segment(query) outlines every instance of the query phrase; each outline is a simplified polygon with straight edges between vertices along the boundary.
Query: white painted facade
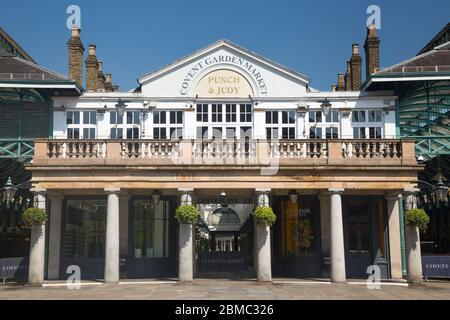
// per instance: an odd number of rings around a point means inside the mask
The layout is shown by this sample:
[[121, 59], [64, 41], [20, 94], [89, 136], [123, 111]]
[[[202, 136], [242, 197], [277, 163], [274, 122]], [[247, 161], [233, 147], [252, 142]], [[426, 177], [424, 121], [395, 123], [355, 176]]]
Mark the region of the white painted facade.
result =
[[[140, 87], [132, 92], [107, 92], [87, 93], [75, 98], [54, 97], [53, 138], [64, 138], [104, 139], [113, 138], [141, 138], [145, 139], [164, 138], [198, 138], [202, 127], [207, 127], [207, 138], [220, 138], [217, 128], [222, 128], [222, 138], [227, 138], [227, 130], [238, 138], [243, 138], [242, 129], [252, 129], [248, 136], [255, 139], [275, 138], [277, 128], [279, 138], [301, 139], [318, 138], [395, 138], [395, 97], [392, 92], [319, 92], [309, 86], [310, 80], [305, 76], [275, 63], [225, 40], [221, 40], [207, 47], [139, 79]], [[211, 84], [210, 96], [198, 96], [199, 86], [205, 92], [203, 87], [214, 79], [235, 81], [236, 86], [225, 82], [224, 86]], [[120, 98], [127, 106], [122, 125], [113, 120], [116, 115], [116, 105]], [[331, 115], [327, 118], [320, 106], [326, 98], [331, 105]], [[200, 114], [201, 105], [207, 105], [208, 112], [203, 119]], [[77, 123], [68, 124], [68, 118], [80, 116]], [[166, 123], [157, 122], [158, 116], [163, 118], [162, 112], [166, 115]], [[267, 120], [278, 116], [278, 124]], [[249, 104], [249, 114], [241, 115], [241, 108], [247, 112]], [[230, 110], [229, 115], [231, 121], [227, 121], [227, 104]], [[233, 105], [236, 105], [235, 122], [233, 116]], [[89, 110], [93, 112], [90, 118], [85, 115]], [[222, 90], [223, 94], [216, 95], [216, 90]], [[182, 120], [177, 120], [181, 114]], [[222, 77], [226, 73], [228, 78]], [[77, 116], [70, 112], [77, 112]], [[229, 130], [234, 127], [235, 132]]]

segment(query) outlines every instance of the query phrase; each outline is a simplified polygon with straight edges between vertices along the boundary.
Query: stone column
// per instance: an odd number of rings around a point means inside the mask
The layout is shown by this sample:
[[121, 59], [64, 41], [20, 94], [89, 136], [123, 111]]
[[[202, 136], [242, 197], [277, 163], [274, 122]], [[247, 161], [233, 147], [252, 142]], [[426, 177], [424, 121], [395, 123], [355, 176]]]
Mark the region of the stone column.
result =
[[[179, 276], [179, 281], [184, 282], [188, 282], [193, 281], [194, 245], [194, 228], [192, 224], [179, 223], [179, 271], [178, 269]], [[193, 189], [179, 189], [178, 192], [180, 192], [180, 205], [192, 205], [192, 197]]]
[[420, 239], [419, 228], [407, 225], [406, 228], [406, 238], [407, 260], [407, 275], [408, 283], [413, 284], [422, 284], [423, 280], [422, 265], [421, 254]]
[[390, 261], [391, 279], [402, 279], [402, 269], [401, 252], [400, 229], [399, 206], [399, 198], [400, 194], [396, 192], [386, 195], [387, 205], [388, 218], [389, 234], [389, 253]]
[[[28, 275], [28, 284], [33, 285], [42, 285], [44, 280], [45, 266], [45, 224], [37, 226], [32, 226], [31, 231], [30, 249], [30, 253]], [[31, 189], [30, 191], [34, 193], [34, 197], [35, 207], [46, 210], [46, 189]]]
[[[258, 281], [263, 281], [265, 282], [272, 281], [271, 261], [270, 226], [264, 226], [254, 223], [255, 232], [254, 233], [255, 238], [254, 241], [254, 250], [256, 259], [255, 263], [256, 267], [255, 266]], [[270, 189], [256, 189], [257, 199], [258, 206], [269, 206], [269, 197]]]
[[[128, 254], [128, 230], [129, 222], [128, 224], [129, 218], [129, 203], [130, 195], [126, 194], [121, 194], [119, 197], [120, 213], [119, 222], [120, 220], [119, 233], [119, 241], [120, 255], [127, 256]], [[130, 253], [131, 256], [134, 253]]]
[[108, 283], [117, 283], [119, 280], [119, 198], [120, 188], [106, 188], [103, 190], [108, 194], [107, 205], [106, 235], [105, 258], [105, 262], [104, 281]]
[[[321, 253], [324, 258], [330, 258], [330, 199], [330, 195], [324, 192], [320, 193], [318, 197], [320, 201], [320, 213], [321, 235]], [[330, 277], [330, 268], [329, 270], [330, 264], [328, 259], [328, 264], [324, 265], [322, 271], [322, 275], [325, 279]]]
[[326, 193], [321, 193], [318, 197], [320, 201], [320, 212], [321, 234], [321, 245], [322, 255], [325, 257], [330, 257], [330, 195]]
[[342, 212], [342, 204], [341, 195], [344, 191], [344, 189], [328, 189], [331, 195], [330, 200], [330, 216], [331, 232], [330, 245], [331, 267], [331, 282], [345, 282], [346, 280], [345, 252], [344, 245], [343, 219]]
[[61, 242], [62, 214], [62, 208], [63, 194], [54, 193], [49, 194], [50, 202], [49, 240], [48, 263], [48, 280], [55, 280], [59, 279], [60, 271], [60, 264]]
[[[420, 234], [418, 228], [413, 227], [406, 225], [405, 228], [405, 234], [407, 266], [407, 278], [409, 283], [414, 284], [420, 284], [423, 282], [422, 263], [421, 257], [420, 238]], [[412, 189], [403, 191], [404, 202], [404, 206], [405, 212], [411, 209], [417, 208], [417, 203], [416, 194], [419, 190], [415, 189]]]

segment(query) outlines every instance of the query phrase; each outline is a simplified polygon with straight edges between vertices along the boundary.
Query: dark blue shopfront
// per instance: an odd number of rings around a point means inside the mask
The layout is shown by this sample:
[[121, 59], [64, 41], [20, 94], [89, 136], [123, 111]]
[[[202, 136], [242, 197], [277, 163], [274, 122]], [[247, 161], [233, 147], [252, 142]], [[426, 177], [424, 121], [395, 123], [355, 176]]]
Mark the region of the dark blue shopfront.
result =
[[[329, 227], [323, 227], [328, 223], [320, 220], [325, 218], [320, 212], [320, 201], [316, 195], [306, 195], [299, 197], [297, 203], [291, 203], [287, 197], [279, 197], [275, 199], [274, 206], [277, 216], [277, 222], [273, 228], [273, 238], [272, 263], [274, 276], [285, 277], [318, 278], [328, 278], [330, 274], [330, 265], [329, 246], [325, 242], [330, 238], [324, 233], [329, 232]], [[380, 269], [382, 278], [389, 278], [388, 235], [388, 224], [385, 197], [367, 196], [363, 197], [353, 196], [343, 196], [342, 207], [343, 214], [346, 273], [348, 278], [367, 278], [366, 268], [371, 265], [377, 265]]]
[[[156, 205], [151, 197], [133, 196], [128, 199], [128, 214], [121, 214], [121, 229], [120, 242], [121, 249], [120, 278], [176, 278], [178, 274], [178, 225], [174, 216], [177, 203], [176, 196], [163, 196]], [[273, 196], [272, 205], [277, 215], [277, 221], [272, 228], [272, 269], [274, 277], [329, 278], [329, 255], [324, 249], [327, 239], [321, 214], [321, 202], [316, 195], [306, 195], [298, 197], [297, 203], [292, 203], [287, 196]], [[379, 265], [383, 278], [390, 278], [388, 231], [386, 200], [380, 196], [343, 196], [342, 206], [343, 212], [346, 272], [348, 278], [367, 278], [366, 270], [369, 265]], [[65, 278], [67, 266], [80, 265], [82, 278], [89, 279], [102, 279], [104, 270], [106, 217], [107, 197], [66, 197], [63, 207], [61, 249], [60, 278]], [[222, 267], [217, 261], [244, 261], [240, 263], [232, 263], [227, 271], [229, 275], [236, 273], [243, 277], [254, 277], [253, 232], [251, 218], [235, 236], [238, 241], [230, 253], [216, 252], [215, 248], [203, 251], [199, 249], [195, 252], [197, 275], [201, 277], [216, 272], [223, 272]]]
[[[151, 198], [141, 197], [132, 197], [129, 201], [129, 208], [128, 223], [124, 225], [121, 220], [121, 228], [127, 228], [129, 236], [125, 245], [126, 250], [122, 250], [120, 262], [120, 278], [167, 277], [177, 277], [178, 253], [176, 242], [177, 228], [174, 217], [176, 197], [162, 197], [158, 204], [154, 204]], [[62, 227], [60, 277], [64, 279], [68, 265], [78, 265], [81, 270], [81, 277], [85, 279], [102, 279], [104, 274], [105, 252], [106, 210], [106, 197], [67, 197], [64, 202]]]

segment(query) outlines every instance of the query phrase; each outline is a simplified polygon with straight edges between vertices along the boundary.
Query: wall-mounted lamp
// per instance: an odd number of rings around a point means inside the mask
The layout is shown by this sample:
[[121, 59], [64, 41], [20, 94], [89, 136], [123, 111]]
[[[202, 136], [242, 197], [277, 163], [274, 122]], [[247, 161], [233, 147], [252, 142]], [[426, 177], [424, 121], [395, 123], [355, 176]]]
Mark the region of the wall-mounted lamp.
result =
[[125, 109], [127, 106], [124, 101], [120, 98], [119, 99], [119, 100], [117, 104], [115, 106], [118, 113], [119, 117], [122, 117], [125, 111]]
[[434, 193], [435, 191], [436, 200], [442, 202], [447, 202], [447, 200], [449, 189], [447, 185], [447, 179], [443, 174], [440, 166], [439, 165], [437, 174], [433, 177], [432, 181], [435, 182], [435, 188]]
[[420, 154], [417, 158], [417, 160], [419, 163], [420, 164], [424, 163], [424, 158], [422, 154]]
[[292, 204], [296, 204], [298, 200], [298, 195], [296, 191], [295, 190], [291, 190], [288, 195], [289, 197], [289, 199]]
[[329, 115], [331, 108], [332, 104], [329, 102], [327, 98], [326, 97], [324, 101], [322, 101], [321, 105], [320, 105], [325, 116]]
[[8, 177], [7, 181], [2, 190], [3, 195], [6, 200], [7, 209], [8, 208], [9, 208], [11, 203], [13, 202], [14, 196], [17, 190], [17, 188], [13, 185], [10, 177]]
[[106, 104], [102, 107], [104, 108], [98, 109], [97, 108], [97, 113], [102, 114], [104, 114], [105, 113], [107, 109], [107, 105]]
[[160, 199], [161, 195], [161, 192], [157, 190], [154, 190], [153, 194], [151, 195], [152, 197], [153, 202], [155, 205], [159, 204]]

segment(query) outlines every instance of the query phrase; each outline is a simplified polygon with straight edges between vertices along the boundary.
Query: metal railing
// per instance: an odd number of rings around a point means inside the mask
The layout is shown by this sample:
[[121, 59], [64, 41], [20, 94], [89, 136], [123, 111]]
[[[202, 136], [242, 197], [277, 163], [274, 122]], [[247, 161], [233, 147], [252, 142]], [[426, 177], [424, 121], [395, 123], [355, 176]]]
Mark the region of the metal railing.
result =
[[438, 72], [450, 72], [450, 65], [437, 65], [433, 66], [421, 66], [397, 67], [379, 68], [375, 68], [374, 72], [375, 74], [384, 73], [417, 73]]
[[8, 139], [2, 138], [0, 141], [0, 158], [8, 158], [12, 159], [27, 158], [32, 158], [34, 154], [34, 143], [32, 139]]
[[48, 73], [0, 73], [0, 80], [53, 80], [63, 80], [61, 76], [56, 75]]

